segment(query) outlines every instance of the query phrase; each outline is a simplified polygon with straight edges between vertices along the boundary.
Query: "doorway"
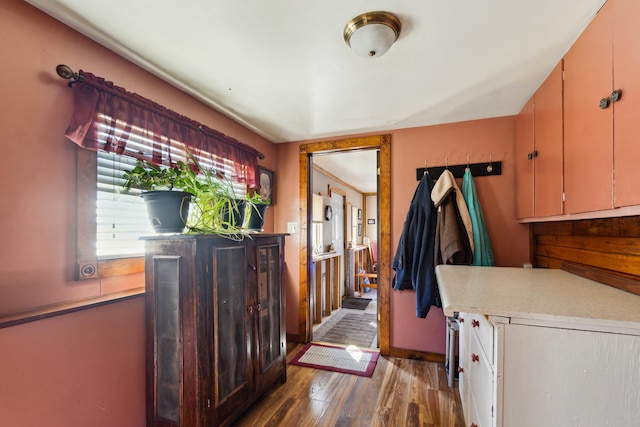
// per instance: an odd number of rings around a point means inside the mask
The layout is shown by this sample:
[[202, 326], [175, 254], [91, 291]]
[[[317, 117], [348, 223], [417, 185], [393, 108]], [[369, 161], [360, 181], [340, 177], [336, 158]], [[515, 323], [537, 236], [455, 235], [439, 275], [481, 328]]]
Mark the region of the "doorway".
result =
[[379, 346], [381, 354], [389, 354], [390, 308], [389, 304], [390, 292], [390, 193], [390, 134], [305, 144], [300, 146], [300, 213], [301, 233], [300, 258], [301, 262], [300, 275], [300, 299], [299, 303], [300, 315], [299, 337], [306, 343], [311, 339], [313, 324], [309, 302], [311, 297], [310, 280], [313, 251], [308, 249], [308, 234], [307, 225], [312, 223], [311, 213], [312, 209], [309, 185], [312, 181], [312, 154], [329, 153], [356, 150], [378, 150], [379, 154], [378, 181], [378, 226], [379, 233], [378, 244], [378, 281], [377, 296], [378, 304]]

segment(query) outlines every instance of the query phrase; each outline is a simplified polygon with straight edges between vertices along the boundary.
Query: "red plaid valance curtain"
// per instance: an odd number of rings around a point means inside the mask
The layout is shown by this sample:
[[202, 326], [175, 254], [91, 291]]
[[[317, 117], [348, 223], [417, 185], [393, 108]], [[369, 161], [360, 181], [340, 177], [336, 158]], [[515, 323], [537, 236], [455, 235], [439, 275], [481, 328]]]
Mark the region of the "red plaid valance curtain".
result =
[[74, 111], [65, 135], [69, 139], [84, 148], [122, 154], [157, 164], [171, 166], [181, 157], [185, 147], [199, 156], [211, 157], [211, 164], [224, 164], [232, 169], [235, 181], [246, 184], [250, 188], [256, 187], [257, 153], [255, 149], [136, 94], [132, 93], [90, 73], [79, 71], [82, 81], [74, 84]]

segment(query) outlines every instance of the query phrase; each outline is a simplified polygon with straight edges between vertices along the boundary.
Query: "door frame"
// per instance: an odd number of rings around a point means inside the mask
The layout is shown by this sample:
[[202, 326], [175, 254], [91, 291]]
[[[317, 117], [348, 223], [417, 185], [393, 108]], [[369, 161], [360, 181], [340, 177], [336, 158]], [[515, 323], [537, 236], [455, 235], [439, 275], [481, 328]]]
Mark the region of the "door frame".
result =
[[370, 149], [379, 149], [379, 159], [378, 176], [379, 236], [378, 285], [377, 292], [380, 306], [379, 313], [379, 336], [380, 354], [385, 355], [390, 355], [390, 293], [391, 263], [390, 220], [391, 211], [390, 206], [390, 154], [391, 134], [385, 134], [303, 144], [300, 147], [299, 165], [300, 169], [300, 181], [299, 194], [301, 231], [300, 236], [300, 274], [299, 281], [300, 285], [299, 312], [299, 336], [302, 342], [309, 342], [313, 325], [309, 308], [310, 294], [309, 282], [312, 251], [307, 251], [308, 239], [308, 226], [312, 221], [311, 215], [312, 209], [308, 186], [311, 181], [312, 169], [310, 159], [312, 154]]

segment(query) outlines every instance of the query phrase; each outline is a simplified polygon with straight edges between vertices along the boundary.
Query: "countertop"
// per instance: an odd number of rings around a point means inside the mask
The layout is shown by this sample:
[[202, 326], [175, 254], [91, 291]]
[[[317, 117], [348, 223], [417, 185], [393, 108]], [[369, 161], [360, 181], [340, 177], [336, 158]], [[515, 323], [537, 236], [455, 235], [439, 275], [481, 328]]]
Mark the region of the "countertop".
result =
[[640, 330], [640, 296], [557, 269], [459, 266], [449, 265], [440, 265], [435, 268], [445, 316], [452, 316], [457, 312], [464, 312], [512, 318], [559, 322]]

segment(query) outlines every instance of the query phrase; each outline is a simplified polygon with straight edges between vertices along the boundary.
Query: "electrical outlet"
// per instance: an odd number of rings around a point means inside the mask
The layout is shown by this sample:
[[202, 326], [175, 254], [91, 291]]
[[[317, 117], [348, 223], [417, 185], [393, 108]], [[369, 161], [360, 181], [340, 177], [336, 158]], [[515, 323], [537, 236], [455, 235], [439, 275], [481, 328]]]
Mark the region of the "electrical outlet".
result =
[[287, 233], [292, 234], [296, 234], [298, 231], [298, 224], [295, 222], [288, 222], [287, 225]]

